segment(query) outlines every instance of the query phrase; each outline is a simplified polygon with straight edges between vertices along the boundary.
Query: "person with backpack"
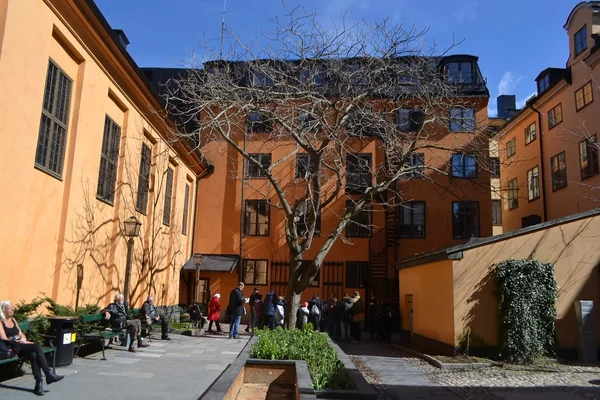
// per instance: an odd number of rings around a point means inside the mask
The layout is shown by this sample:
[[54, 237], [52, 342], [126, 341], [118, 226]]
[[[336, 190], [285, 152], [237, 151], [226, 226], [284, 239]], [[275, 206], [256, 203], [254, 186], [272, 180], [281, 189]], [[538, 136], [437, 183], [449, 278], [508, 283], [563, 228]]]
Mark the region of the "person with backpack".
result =
[[351, 336], [350, 331], [352, 319], [352, 308], [354, 305], [352, 298], [345, 294], [342, 301], [338, 303], [340, 319], [341, 336], [343, 340], [350, 340]]
[[302, 329], [304, 325], [308, 324], [310, 313], [308, 307], [308, 302], [304, 302], [299, 308], [297, 312], [297, 318], [296, 325], [297, 329]]
[[264, 321], [263, 326], [267, 327], [271, 330], [275, 330], [276, 318], [275, 320], [276, 312], [276, 304], [278, 300], [276, 295], [273, 291], [269, 291], [265, 296], [263, 307], [263, 315]]
[[322, 310], [323, 309], [321, 300], [318, 295], [318, 293], [314, 293], [311, 299], [308, 304], [309, 315], [308, 322], [312, 324], [315, 330], [320, 331], [320, 324], [321, 320]]

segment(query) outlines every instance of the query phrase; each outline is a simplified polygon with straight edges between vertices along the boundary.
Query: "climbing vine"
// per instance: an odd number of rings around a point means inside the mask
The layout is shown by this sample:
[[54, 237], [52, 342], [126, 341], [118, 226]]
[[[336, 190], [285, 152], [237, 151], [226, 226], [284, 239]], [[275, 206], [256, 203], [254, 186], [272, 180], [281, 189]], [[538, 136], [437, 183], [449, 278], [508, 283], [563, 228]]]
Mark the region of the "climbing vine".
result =
[[500, 355], [502, 359], [513, 362], [532, 363], [536, 357], [542, 355], [554, 354], [555, 344], [557, 285], [554, 275], [554, 268], [552, 263], [545, 263], [535, 260], [506, 260], [496, 264], [495, 273], [498, 284], [498, 290], [500, 314]]

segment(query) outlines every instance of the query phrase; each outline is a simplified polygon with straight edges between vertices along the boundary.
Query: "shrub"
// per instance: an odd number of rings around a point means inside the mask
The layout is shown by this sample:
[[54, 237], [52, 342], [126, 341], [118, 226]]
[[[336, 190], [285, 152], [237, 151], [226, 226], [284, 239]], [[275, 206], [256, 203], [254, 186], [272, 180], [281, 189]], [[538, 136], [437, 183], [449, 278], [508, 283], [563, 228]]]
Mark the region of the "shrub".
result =
[[506, 260], [496, 265], [495, 272], [498, 283], [499, 304], [501, 321], [500, 326], [500, 357], [506, 361], [530, 363], [534, 361], [537, 356], [554, 354], [555, 344], [557, 286], [554, 276], [554, 266], [549, 263], [542, 263], [536, 260]]
[[252, 347], [251, 357], [260, 359], [283, 360], [305, 360], [315, 389], [354, 389], [347, 371], [337, 356], [335, 349], [328, 343], [326, 334], [313, 330], [312, 325], [308, 324], [301, 329], [295, 330], [285, 330], [279, 327], [272, 331], [265, 329], [255, 329], [259, 341]]

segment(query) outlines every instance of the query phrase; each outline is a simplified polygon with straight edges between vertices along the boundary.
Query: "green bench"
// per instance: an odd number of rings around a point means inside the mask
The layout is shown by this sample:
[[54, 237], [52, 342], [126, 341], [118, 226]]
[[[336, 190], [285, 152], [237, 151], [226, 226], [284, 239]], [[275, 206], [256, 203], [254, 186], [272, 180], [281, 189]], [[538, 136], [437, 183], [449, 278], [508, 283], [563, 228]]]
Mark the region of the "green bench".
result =
[[[105, 319], [104, 314], [92, 314], [88, 315], [83, 315], [80, 320], [80, 328], [81, 330], [79, 335], [78, 346], [75, 354], [76, 356], [82, 343], [81, 339], [89, 341], [100, 341], [102, 346], [102, 360], [106, 360], [105, 353], [105, 348], [109, 346], [105, 346], [105, 340], [108, 340], [110, 346], [110, 341], [114, 338], [122, 337], [126, 334], [126, 330], [118, 331], [113, 331], [110, 327], [109, 321]], [[99, 328], [85, 334], [83, 330], [86, 324], [90, 324], [92, 323], [99, 323]]]
[[133, 309], [132, 310], [132, 314], [133, 318], [138, 319], [141, 321], [142, 328], [147, 330], [148, 331], [148, 335], [149, 341], [151, 341], [151, 337], [150, 333], [151, 333], [153, 327], [160, 327], [161, 323], [157, 321], [152, 321], [152, 325], [148, 325], [146, 318], [143, 318], [142, 313], [142, 309], [140, 308], [135, 308]]
[[[56, 354], [56, 350], [55, 346], [53, 342], [56, 338], [53, 336], [45, 335], [32, 330], [28, 321], [24, 321], [19, 323], [18, 324], [21, 330], [26, 336], [29, 340], [33, 336], [37, 336], [43, 338], [48, 339], [50, 346], [42, 346], [44, 354], [52, 353], [52, 367], [54, 372], [56, 372], [55, 365]], [[0, 360], [0, 365], [9, 364], [9, 363], [18, 362], [20, 367], [24, 361], [24, 359], [17, 357], [12, 357], [14, 358]]]

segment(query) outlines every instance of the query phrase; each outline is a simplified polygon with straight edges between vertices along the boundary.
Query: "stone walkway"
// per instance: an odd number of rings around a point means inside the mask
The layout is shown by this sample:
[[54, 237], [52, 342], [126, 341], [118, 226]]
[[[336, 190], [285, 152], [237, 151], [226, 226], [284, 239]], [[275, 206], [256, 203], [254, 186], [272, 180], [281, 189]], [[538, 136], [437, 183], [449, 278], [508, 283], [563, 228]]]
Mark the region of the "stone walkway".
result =
[[[153, 340], [150, 347], [141, 349], [136, 353], [129, 353], [124, 347], [116, 346], [106, 352], [106, 361], [101, 361], [101, 353], [95, 353], [84, 358], [76, 358], [71, 366], [57, 368], [57, 374], [66, 375], [62, 381], [49, 385], [45, 385], [47, 399], [77, 399], [146, 400], [150, 399], [189, 400], [197, 400], [205, 391], [238, 355], [250, 338], [247, 334], [240, 339], [227, 339], [227, 335], [220, 337], [213, 336], [193, 337], [171, 335], [172, 341]], [[36, 397], [31, 393], [35, 383], [32, 374], [28, 373], [21, 377], [2, 382], [0, 386], [0, 399], [31, 399]]]

